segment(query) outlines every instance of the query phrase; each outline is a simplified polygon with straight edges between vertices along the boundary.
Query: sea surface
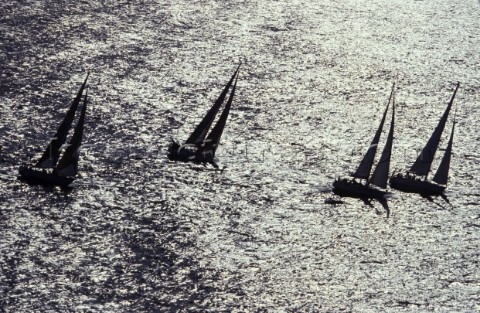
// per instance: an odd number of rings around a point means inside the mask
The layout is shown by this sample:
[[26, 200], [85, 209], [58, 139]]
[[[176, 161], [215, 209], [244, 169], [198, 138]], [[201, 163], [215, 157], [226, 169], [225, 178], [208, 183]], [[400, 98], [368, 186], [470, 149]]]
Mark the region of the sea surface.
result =
[[[20, 1], [8, 0], [0, 3], [0, 312], [480, 312], [480, 5], [479, 1], [353, 0], [331, 1], [187, 0]], [[461, 84], [432, 170], [437, 169], [456, 115], [456, 125], [447, 201], [441, 198], [425, 199], [417, 195], [394, 192], [388, 200], [388, 211], [379, 203], [346, 198], [336, 205], [328, 204], [334, 179], [354, 171], [371, 141], [382, 116], [393, 82], [396, 82], [396, 115], [392, 170], [407, 170], [430, 136], [451, 97], [457, 81]], [[16, 179], [20, 164], [38, 159], [53, 135], [88, 71], [90, 101], [81, 156], [80, 174], [70, 190], [26, 185]], [[217, 156], [222, 172], [206, 166], [168, 161], [165, 151], [172, 139], [184, 141], [210, 107], [240, 62], [242, 62], [236, 96]]]

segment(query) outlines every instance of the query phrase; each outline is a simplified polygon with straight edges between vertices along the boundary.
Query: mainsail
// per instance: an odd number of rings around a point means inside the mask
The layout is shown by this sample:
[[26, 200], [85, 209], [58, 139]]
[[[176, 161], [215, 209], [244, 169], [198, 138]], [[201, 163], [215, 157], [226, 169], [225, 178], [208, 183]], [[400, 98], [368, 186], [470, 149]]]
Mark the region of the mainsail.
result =
[[392, 90], [388, 102], [387, 106], [384, 113], [380, 124], [370, 145], [367, 152], [361, 162], [355, 173], [354, 172], [353, 177], [364, 179], [368, 179], [369, 177], [376, 153], [378, 145], [384, 124], [388, 110], [391, 101], [394, 93], [395, 83], [393, 83]]
[[238, 76], [237, 76], [228, 100], [222, 113], [214, 128], [213, 128], [204, 142], [204, 147], [202, 147], [201, 151], [204, 155], [208, 155], [212, 157], [215, 155], [216, 148], [217, 148], [225, 126], [229, 114], [235, 91], [237, 83]]
[[455, 125], [455, 121], [454, 121], [450, 137], [447, 148], [445, 152], [439, 167], [435, 175], [434, 176], [433, 181], [439, 184], [446, 185], [448, 180], [448, 176], [450, 164], [452, 150], [454, 131]]
[[62, 157], [55, 168], [55, 172], [60, 176], [73, 176], [77, 174], [78, 163], [79, 157], [79, 151], [83, 137], [83, 132], [85, 117], [87, 106], [87, 101], [88, 91], [85, 95], [85, 97], [80, 117], [78, 122], [75, 128], [74, 133]]
[[212, 107], [207, 113], [201, 122], [197, 126], [185, 143], [186, 144], [193, 144], [198, 145], [202, 143], [206, 136], [208, 131], [214, 120], [225, 98], [227, 93], [231, 86], [234, 79], [237, 74], [241, 64], [240, 64], [235, 72]]
[[66, 115], [56, 133], [40, 159], [35, 166], [42, 168], [50, 168], [54, 167], [59, 158], [61, 146], [65, 143], [67, 136], [69, 130], [74, 119], [75, 113], [80, 102], [85, 87], [89, 76], [89, 72], [75, 98]]
[[394, 124], [395, 116], [395, 102], [393, 98], [392, 105], [392, 116], [391, 121], [390, 128], [387, 140], [380, 159], [375, 169], [371, 178], [371, 183], [379, 187], [383, 188], [387, 188], [388, 175], [390, 166], [391, 154], [393, 143]]
[[449, 114], [451, 108], [457, 91], [459, 87], [460, 83], [458, 83], [452, 97], [445, 111], [438, 124], [427, 143], [413, 165], [412, 166], [409, 171], [417, 175], [422, 176], [427, 176], [429, 172], [437, 149]]

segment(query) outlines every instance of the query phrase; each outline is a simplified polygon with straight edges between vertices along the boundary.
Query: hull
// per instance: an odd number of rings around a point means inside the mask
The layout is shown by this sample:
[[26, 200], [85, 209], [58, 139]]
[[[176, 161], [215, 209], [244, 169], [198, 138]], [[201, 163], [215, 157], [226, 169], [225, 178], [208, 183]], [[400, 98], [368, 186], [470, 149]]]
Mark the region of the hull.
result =
[[194, 146], [182, 146], [176, 143], [172, 143], [168, 150], [168, 154], [167, 156], [169, 160], [188, 162], [199, 163], [209, 163], [216, 166], [214, 158], [212, 154], [202, 153], [198, 147]]
[[336, 180], [333, 184], [333, 192], [340, 196], [346, 197], [350, 197], [364, 199], [383, 199], [387, 192], [376, 189], [347, 179], [340, 180]]
[[48, 173], [41, 170], [23, 166], [19, 170], [19, 175], [20, 173], [19, 179], [28, 183], [33, 184], [43, 185], [50, 186], [59, 186], [66, 187], [76, 179], [73, 177], [60, 176], [54, 173]]
[[390, 177], [390, 186], [395, 189], [405, 192], [412, 193], [416, 193], [424, 195], [442, 195], [446, 187], [441, 185], [419, 179], [413, 176], [404, 176], [400, 174]]

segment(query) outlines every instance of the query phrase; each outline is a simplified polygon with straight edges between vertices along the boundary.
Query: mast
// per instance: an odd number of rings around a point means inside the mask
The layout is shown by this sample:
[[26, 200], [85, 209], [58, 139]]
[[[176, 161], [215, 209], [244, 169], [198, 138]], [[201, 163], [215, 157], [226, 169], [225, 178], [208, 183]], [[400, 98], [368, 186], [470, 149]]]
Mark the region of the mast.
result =
[[386, 117], [390, 103], [392, 99], [394, 93], [395, 83], [393, 83], [391, 93], [384, 113], [380, 124], [370, 145], [364, 157], [361, 162], [356, 171], [352, 176], [356, 178], [367, 179], [368, 184], [369, 177], [376, 153], [378, 145]]
[[434, 176], [433, 181], [439, 184], [446, 185], [448, 180], [448, 176], [451, 158], [453, 142], [455, 123], [456, 125], [455, 118], [454, 120], [450, 137], [448, 144], [447, 149], [446, 149], [439, 167], [436, 172]]
[[395, 113], [395, 102], [393, 97], [392, 106], [392, 115], [389, 133], [387, 139], [386, 143], [379, 161], [372, 175], [371, 179], [371, 183], [377, 186], [382, 188], [386, 188], [387, 186], [388, 175], [390, 166], [391, 154], [393, 144], [393, 140]]
[[80, 117], [68, 146], [60, 160], [54, 170], [58, 175], [63, 176], [73, 176], [77, 174], [78, 166], [79, 155], [79, 151], [83, 137], [83, 132], [85, 117], [87, 106], [88, 89], [85, 95], [83, 106]]
[[420, 176], [425, 176], [425, 181], [431, 168], [432, 163], [437, 149], [451, 108], [457, 91], [459, 87], [460, 83], [458, 82], [454, 92], [450, 101], [445, 111], [435, 129], [427, 143], [413, 165], [412, 166], [409, 171], [414, 173]]
[[74, 119], [75, 114], [79, 104], [90, 73], [88, 73], [85, 79], [64, 118], [56, 133], [44, 152], [42, 156], [35, 166], [42, 168], [52, 168], [55, 164], [59, 158], [60, 154], [60, 150], [61, 146], [65, 143], [67, 136], [69, 130]]
[[232, 84], [232, 83], [238, 72], [241, 65], [240, 63], [231, 78], [214, 104], [211, 108], [186, 141], [185, 144], [194, 144], [198, 145], [202, 143], [206, 136], [208, 131], [214, 120], [220, 108], [223, 103], [227, 93]]
[[204, 156], [209, 155], [213, 158], [215, 154], [216, 149], [220, 141], [230, 110], [233, 100], [236, 88], [238, 77], [237, 76], [228, 100], [222, 113], [219, 119], [207, 138], [204, 142], [204, 146], [200, 151]]

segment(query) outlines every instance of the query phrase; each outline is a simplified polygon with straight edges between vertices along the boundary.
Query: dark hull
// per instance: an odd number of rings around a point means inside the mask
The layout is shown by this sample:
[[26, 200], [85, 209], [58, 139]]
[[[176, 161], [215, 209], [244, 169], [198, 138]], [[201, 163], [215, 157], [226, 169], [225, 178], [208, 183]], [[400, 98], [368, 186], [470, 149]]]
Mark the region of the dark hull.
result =
[[387, 193], [383, 191], [349, 180], [336, 180], [333, 184], [333, 192], [338, 195], [344, 197], [350, 197], [364, 199], [383, 199]]
[[187, 146], [183, 147], [176, 143], [172, 143], [169, 148], [167, 156], [169, 160], [198, 163], [207, 163], [211, 164], [216, 167], [217, 167], [216, 163], [212, 154], [202, 153], [203, 149], [200, 149], [196, 147]]
[[19, 172], [19, 179], [26, 182], [30, 184], [35, 184], [49, 186], [59, 186], [66, 187], [73, 182], [76, 178], [72, 177], [59, 176], [54, 173], [47, 173], [37, 169], [26, 167], [20, 167]]
[[395, 189], [405, 192], [410, 193], [417, 193], [423, 195], [442, 195], [446, 187], [430, 182], [426, 181], [413, 177], [406, 177], [401, 174], [390, 177], [390, 186]]

